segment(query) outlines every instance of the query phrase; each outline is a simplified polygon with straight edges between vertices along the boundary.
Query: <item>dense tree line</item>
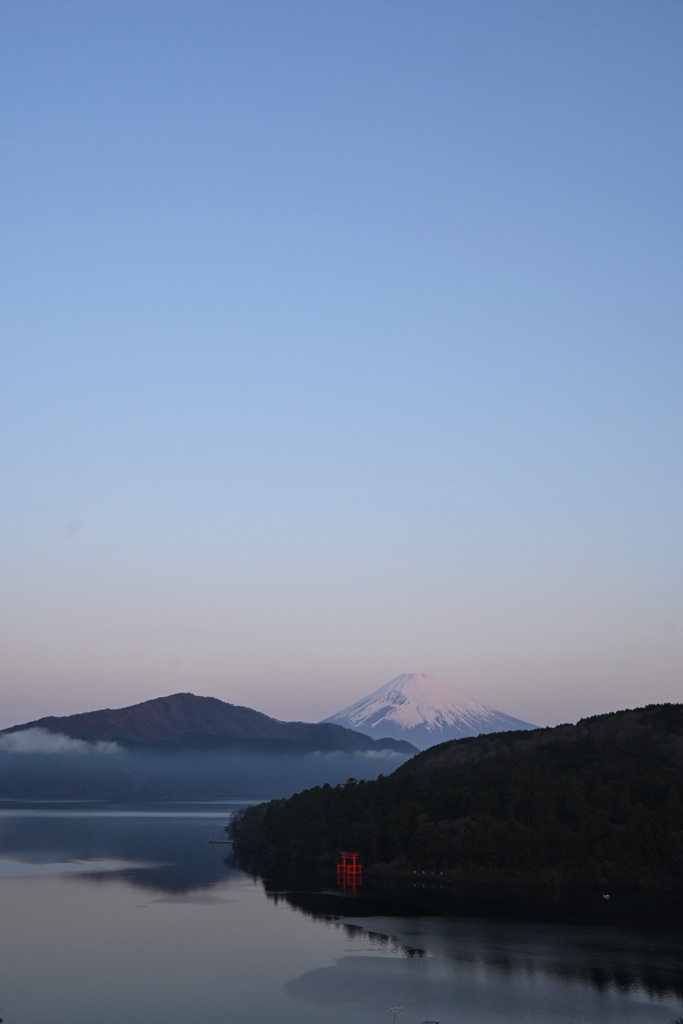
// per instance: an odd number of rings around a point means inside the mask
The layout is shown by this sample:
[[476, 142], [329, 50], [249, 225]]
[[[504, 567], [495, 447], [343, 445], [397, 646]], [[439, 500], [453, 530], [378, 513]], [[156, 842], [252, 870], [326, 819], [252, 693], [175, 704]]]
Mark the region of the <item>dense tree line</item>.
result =
[[284, 865], [312, 867], [333, 863], [340, 849], [358, 850], [366, 868], [391, 874], [443, 873], [449, 877], [566, 884], [683, 885], [683, 705], [666, 705], [645, 710], [643, 727], [622, 737], [616, 728], [606, 738], [598, 717], [596, 729], [584, 728], [577, 742], [553, 741], [551, 735], [531, 750], [514, 750], [462, 764], [431, 767], [427, 751], [390, 776], [371, 782], [349, 780], [343, 785], [317, 787], [289, 798], [246, 809], [231, 825], [238, 854]]

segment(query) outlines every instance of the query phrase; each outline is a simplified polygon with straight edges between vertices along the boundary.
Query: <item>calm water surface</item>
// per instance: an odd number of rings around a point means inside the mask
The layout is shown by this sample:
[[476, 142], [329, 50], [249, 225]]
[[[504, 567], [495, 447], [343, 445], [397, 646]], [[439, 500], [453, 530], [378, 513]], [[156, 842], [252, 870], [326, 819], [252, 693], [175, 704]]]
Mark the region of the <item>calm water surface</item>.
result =
[[445, 906], [432, 892], [426, 903], [387, 893], [353, 897], [261, 882], [230, 866], [227, 846], [207, 844], [210, 837], [219, 838], [234, 803], [129, 809], [77, 804], [0, 808], [0, 1014], [8, 1024], [112, 1024], [116, 1022], [238, 1024], [393, 1024], [392, 1007], [401, 1007], [397, 1024], [417, 1024], [429, 1020], [447, 1024], [632, 1022], [666, 1024], [683, 1012], [683, 944], [677, 927], [639, 928], [626, 924], [524, 920], [490, 906], [479, 916], [469, 907]]

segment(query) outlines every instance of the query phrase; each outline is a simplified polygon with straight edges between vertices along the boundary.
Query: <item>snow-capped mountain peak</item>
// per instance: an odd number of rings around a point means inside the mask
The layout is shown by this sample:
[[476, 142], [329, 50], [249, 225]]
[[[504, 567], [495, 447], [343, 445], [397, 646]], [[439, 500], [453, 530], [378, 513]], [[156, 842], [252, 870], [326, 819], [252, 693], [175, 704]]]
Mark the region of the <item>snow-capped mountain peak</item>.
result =
[[433, 676], [422, 673], [400, 675], [324, 721], [355, 729], [375, 738], [406, 739], [417, 746], [424, 748], [449, 739], [508, 730], [534, 728], [534, 726], [498, 711]]

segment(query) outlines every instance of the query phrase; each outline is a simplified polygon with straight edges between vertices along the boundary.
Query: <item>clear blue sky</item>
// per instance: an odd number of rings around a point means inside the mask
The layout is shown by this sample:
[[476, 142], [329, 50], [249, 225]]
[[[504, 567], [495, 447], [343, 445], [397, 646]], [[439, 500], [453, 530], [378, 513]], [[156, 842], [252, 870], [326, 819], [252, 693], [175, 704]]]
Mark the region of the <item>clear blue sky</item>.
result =
[[283, 718], [320, 719], [402, 672], [427, 671], [516, 716], [547, 724], [642, 703], [683, 699], [683, 202], [683, 4], [677, 0], [184, 0], [4, 0], [0, 6], [2, 363], [0, 369], [2, 726], [45, 714], [113, 707], [184, 689], [211, 695]]

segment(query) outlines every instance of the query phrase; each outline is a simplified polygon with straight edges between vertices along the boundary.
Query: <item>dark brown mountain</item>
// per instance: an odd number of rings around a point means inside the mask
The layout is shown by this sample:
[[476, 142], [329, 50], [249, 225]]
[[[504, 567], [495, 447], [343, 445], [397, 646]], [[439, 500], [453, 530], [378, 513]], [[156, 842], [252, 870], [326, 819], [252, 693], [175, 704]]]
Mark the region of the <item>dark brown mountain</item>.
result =
[[103, 741], [116, 742], [124, 745], [199, 744], [213, 740], [253, 741], [298, 744], [308, 749], [349, 751], [391, 750], [410, 754], [417, 750], [407, 741], [373, 740], [357, 732], [337, 725], [280, 721], [247, 707], [233, 705], [215, 698], [199, 696], [189, 693], [178, 693], [118, 709], [107, 709], [65, 716], [49, 716], [4, 730], [5, 734], [34, 729], [40, 729], [93, 743]]

